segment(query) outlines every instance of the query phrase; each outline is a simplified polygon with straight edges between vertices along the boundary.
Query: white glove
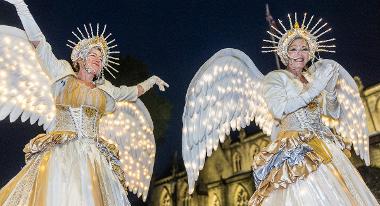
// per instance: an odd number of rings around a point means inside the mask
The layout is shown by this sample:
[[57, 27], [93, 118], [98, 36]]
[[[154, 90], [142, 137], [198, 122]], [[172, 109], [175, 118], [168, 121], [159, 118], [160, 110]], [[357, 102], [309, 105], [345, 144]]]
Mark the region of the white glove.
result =
[[160, 91], [165, 91], [165, 87], [169, 87], [169, 85], [161, 79], [160, 78], [156, 76], [153, 76], [142, 82], [138, 84], [144, 89], [144, 93], [150, 89], [156, 84], [159, 88]]
[[305, 103], [309, 103], [311, 101], [317, 96], [320, 94], [323, 89], [325, 89], [326, 86], [329, 81], [332, 77], [334, 73], [334, 68], [333, 70], [332, 66], [331, 66], [324, 68], [320, 68], [315, 71], [314, 75], [314, 79], [310, 84], [310, 86], [308, 90], [301, 94], [302, 99], [306, 100], [305, 101]]
[[16, 7], [17, 12], [21, 21], [25, 31], [28, 37], [29, 41], [35, 42], [39, 42], [45, 39], [41, 31], [30, 12], [28, 8], [28, 7], [23, 0], [4, 0], [12, 4]]
[[333, 70], [332, 67], [329, 67], [321, 69], [317, 69], [315, 73], [314, 74], [314, 79], [310, 84], [310, 86], [308, 90], [302, 93], [298, 96], [291, 98], [287, 98], [284, 110], [284, 114], [288, 114], [297, 110], [300, 108], [305, 106], [321, 93], [321, 91], [325, 88], [327, 83], [331, 78], [333, 74]]

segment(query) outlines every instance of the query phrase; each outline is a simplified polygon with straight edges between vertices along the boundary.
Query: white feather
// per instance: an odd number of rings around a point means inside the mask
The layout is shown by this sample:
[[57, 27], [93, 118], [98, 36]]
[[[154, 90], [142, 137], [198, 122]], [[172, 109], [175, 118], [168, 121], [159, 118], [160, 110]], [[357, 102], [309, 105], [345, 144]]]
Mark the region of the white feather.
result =
[[[225, 141], [225, 135], [229, 135], [231, 128], [234, 130], [243, 128], [249, 124], [251, 119], [262, 117], [266, 117], [260, 125], [260, 127], [266, 126], [271, 128], [274, 122], [274, 120], [262, 98], [260, 82], [263, 78], [263, 76], [248, 56], [236, 49], [223, 49], [210, 58], [205, 64], [203, 64], [192, 80], [187, 91], [184, 111], [182, 119], [183, 123], [182, 142], [182, 151], [186, 169], [188, 175], [189, 193], [194, 190], [195, 182], [198, 179], [199, 171], [204, 167], [206, 155], [210, 156], [214, 150], [218, 148], [219, 142]], [[270, 131], [265, 130], [269, 136]], [[255, 95], [250, 94], [255, 90]]]
[[11, 113], [10, 114], [10, 122], [14, 122], [21, 114], [22, 113], [22, 109], [19, 107], [15, 107]]
[[0, 120], [4, 120], [9, 114], [12, 110], [14, 106], [15, 105], [9, 102], [5, 104], [4, 104], [0, 111]]
[[26, 111], [23, 111], [22, 115], [21, 116], [21, 121], [24, 122], [30, 117], [31, 113]]

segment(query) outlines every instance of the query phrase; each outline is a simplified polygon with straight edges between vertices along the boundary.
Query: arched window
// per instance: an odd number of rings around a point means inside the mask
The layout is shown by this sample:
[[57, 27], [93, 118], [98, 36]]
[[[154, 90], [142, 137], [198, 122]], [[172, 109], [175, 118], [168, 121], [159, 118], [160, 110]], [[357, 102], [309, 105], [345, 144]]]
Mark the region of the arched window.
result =
[[247, 191], [243, 186], [239, 185], [235, 193], [235, 201], [237, 206], [246, 206], [248, 204], [249, 196]]
[[233, 166], [234, 172], [238, 172], [241, 171], [242, 167], [241, 166], [241, 157], [240, 153], [236, 152], [235, 152], [233, 156]]
[[172, 206], [172, 203], [171, 196], [167, 188], [164, 188], [162, 192], [161, 191], [160, 206]]
[[219, 198], [216, 194], [213, 194], [211, 206], [221, 206], [221, 202]]
[[260, 149], [258, 145], [254, 144], [253, 144], [250, 149], [250, 154], [252, 158], [253, 161], [255, 155], [259, 153]]

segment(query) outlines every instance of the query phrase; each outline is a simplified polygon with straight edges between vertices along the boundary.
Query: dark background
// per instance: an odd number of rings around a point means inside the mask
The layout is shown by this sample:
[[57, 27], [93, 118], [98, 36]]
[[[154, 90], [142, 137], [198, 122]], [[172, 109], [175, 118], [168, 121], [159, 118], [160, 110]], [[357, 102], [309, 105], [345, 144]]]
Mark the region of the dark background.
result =
[[[181, 152], [181, 120], [186, 90], [197, 69], [210, 57], [221, 48], [231, 47], [244, 51], [255, 63], [264, 75], [274, 69], [275, 65], [273, 54], [261, 54], [262, 38], [268, 39], [266, 32], [268, 25], [265, 19], [265, 3], [269, 3], [273, 17], [285, 20], [288, 12], [298, 12], [299, 20], [304, 12], [324, 18], [334, 30], [325, 37], [336, 38], [337, 54], [321, 54], [325, 58], [331, 58], [337, 61], [353, 75], [361, 76], [365, 88], [380, 82], [380, 63], [379, 59], [380, 37], [380, 1], [331, 0], [327, 1], [251, 1], [204, 0], [194, 1], [148, 1], [138, 0], [88, 1], [68, 0], [30, 1], [26, 2], [45, 36], [52, 45], [56, 56], [63, 59], [69, 59], [71, 49], [65, 46], [67, 39], [75, 40], [71, 32], [77, 26], [82, 27], [85, 22], [108, 24], [107, 30], [113, 33], [123, 57], [131, 58], [144, 66], [144, 77], [154, 73], [168, 82], [171, 87], [164, 93], [157, 94], [171, 104], [171, 115], [167, 130], [157, 142], [157, 155], [154, 176], [161, 177], [170, 167], [175, 151]], [[0, 187], [12, 178], [24, 164], [22, 150], [24, 145], [41, 130], [36, 126], [17, 123], [10, 125], [7, 119], [0, 123]], [[0, 0], [0, 24], [10, 25], [22, 28], [19, 19], [13, 6], [4, 1]], [[137, 82], [142, 76], [137, 75], [131, 80], [125, 79], [126, 83]], [[128, 74], [130, 67], [119, 68]]]

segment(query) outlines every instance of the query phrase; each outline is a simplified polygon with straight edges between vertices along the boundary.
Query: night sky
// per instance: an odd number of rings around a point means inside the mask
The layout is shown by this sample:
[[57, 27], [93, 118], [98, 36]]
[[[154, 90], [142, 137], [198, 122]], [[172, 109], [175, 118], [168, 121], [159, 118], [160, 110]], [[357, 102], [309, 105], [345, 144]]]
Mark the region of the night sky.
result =
[[[322, 18], [334, 29], [325, 37], [336, 38], [337, 53], [329, 55], [321, 54], [325, 58], [331, 58], [337, 61], [352, 74], [361, 77], [366, 88], [380, 82], [380, 62], [379, 58], [380, 38], [380, 1], [358, 1], [354, 0], [338, 1], [251, 1], [204, 0], [196, 1], [162, 1], [124, 0], [100, 1], [96, 0], [88, 1], [69, 0], [63, 1], [51, 0], [49, 1], [26, 1], [30, 9], [46, 38], [50, 42], [57, 57], [68, 60], [71, 50], [65, 46], [67, 39], [74, 39], [71, 32], [77, 26], [81, 27], [85, 23], [99, 23], [108, 25], [107, 30], [114, 34], [122, 56], [130, 55], [142, 61], [148, 65], [150, 71], [170, 83], [170, 88], [163, 94], [173, 105], [172, 116], [166, 136], [166, 140], [157, 145], [157, 159], [154, 174], [159, 177], [170, 165], [174, 151], [181, 151], [181, 121], [186, 91], [192, 78], [200, 66], [218, 50], [228, 47], [239, 49], [246, 53], [264, 74], [269, 72], [275, 68], [274, 56], [270, 54], [261, 54], [262, 38], [269, 38], [265, 31], [268, 27], [265, 17], [265, 3], [269, 3], [271, 11], [273, 17], [285, 20], [288, 12], [298, 12], [300, 17], [304, 11]], [[0, 187], [16, 174], [23, 165], [23, 146], [41, 130], [26, 124], [14, 124], [10, 125], [7, 119], [0, 123]], [[0, 0], [0, 24], [15, 26], [21, 28], [21, 24], [13, 6], [4, 1]]]

